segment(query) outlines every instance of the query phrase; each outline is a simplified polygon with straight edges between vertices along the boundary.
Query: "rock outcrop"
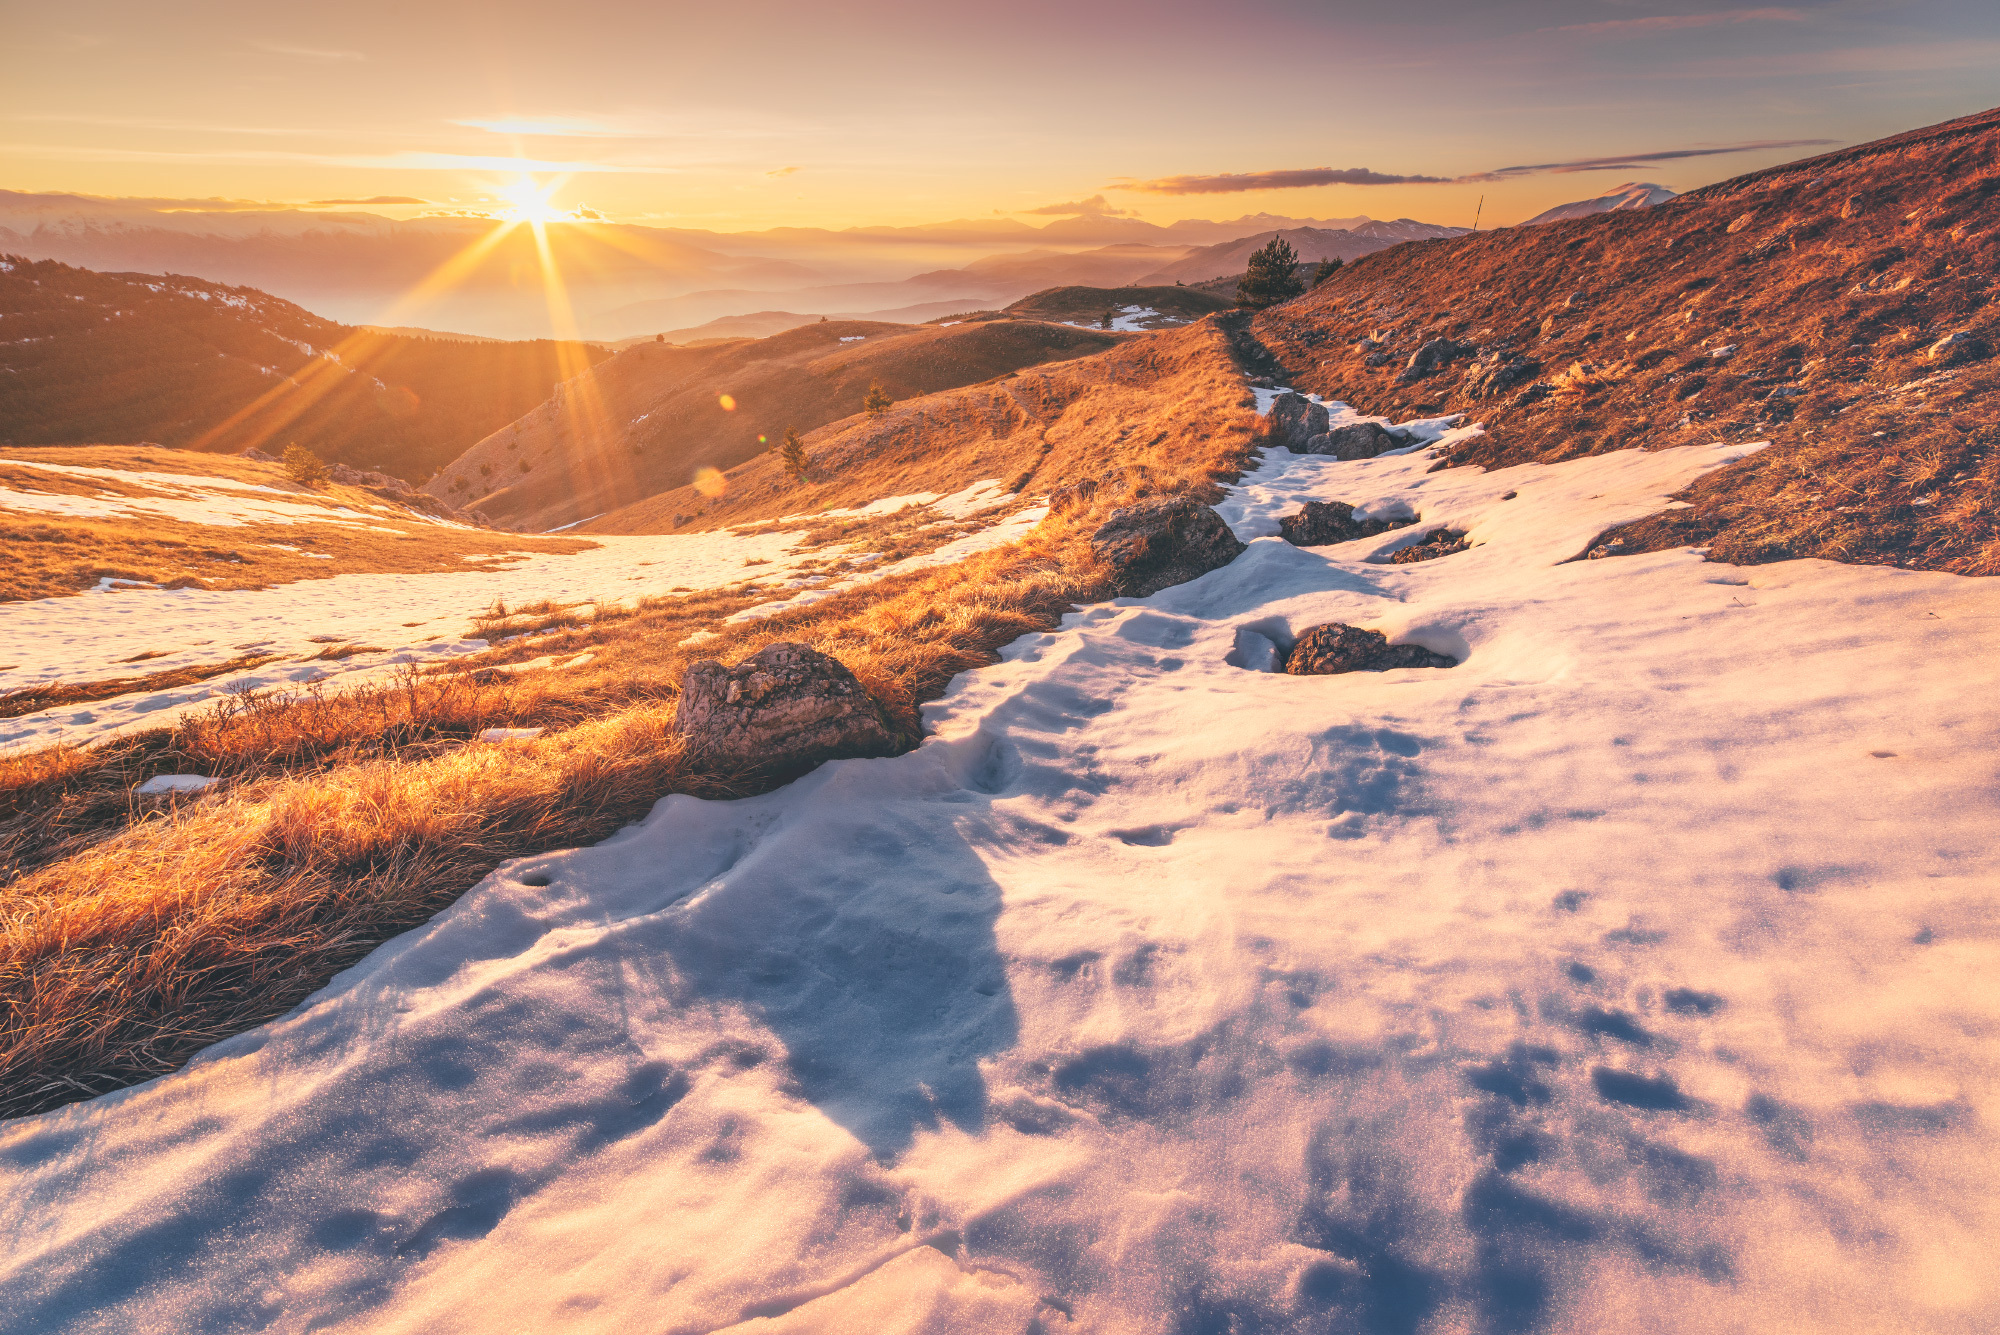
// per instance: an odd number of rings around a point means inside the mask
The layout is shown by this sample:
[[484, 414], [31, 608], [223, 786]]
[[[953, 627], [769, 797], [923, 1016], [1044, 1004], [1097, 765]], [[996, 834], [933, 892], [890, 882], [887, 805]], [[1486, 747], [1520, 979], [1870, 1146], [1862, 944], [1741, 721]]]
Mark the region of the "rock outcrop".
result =
[[1275, 399], [1269, 414], [1269, 430], [1272, 443], [1291, 449], [1295, 453], [1310, 453], [1309, 443], [1314, 437], [1326, 434], [1329, 429], [1329, 414], [1326, 408], [1297, 393], [1286, 393]]
[[1411, 443], [1415, 438], [1370, 421], [1348, 424], [1311, 438], [1302, 453], [1331, 456], [1343, 460], [1372, 458], [1385, 452]]
[[1382, 633], [1335, 622], [1310, 628], [1300, 636], [1286, 660], [1284, 671], [1292, 675], [1330, 675], [1358, 671], [1375, 671], [1423, 667], [1442, 668], [1458, 666], [1458, 660], [1413, 644], [1391, 645]]
[[1397, 375], [1397, 384], [1409, 384], [1428, 376], [1441, 367], [1460, 357], [1472, 354], [1477, 350], [1473, 344], [1458, 342], [1448, 338], [1437, 338], [1425, 342], [1411, 356], [1402, 372]]
[[1144, 597], [1228, 564], [1246, 548], [1212, 508], [1184, 496], [1151, 500], [1114, 510], [1091, 539], [1092, 555], [1112, 568], [1119, 596]]
[[790, 775], [802, 773], [829, 759], [892, 754], [896, 743], [875, 702], [849, 670], [836, 659], [803, 645], [780, 641], [769, 645], [732, 668], [713, 660], [698, 661], [687, 669], [673, 725], [698, 761], [731, 769]]
[[1414, 523], [1408, 519], [1354, 519], [1354, 506], [1344, 502], [1307, 501], [1299, 511], [1279, 518], [1280, 535], [1288, 542], [1301, 547], [1323, 546], [1372, 536]]

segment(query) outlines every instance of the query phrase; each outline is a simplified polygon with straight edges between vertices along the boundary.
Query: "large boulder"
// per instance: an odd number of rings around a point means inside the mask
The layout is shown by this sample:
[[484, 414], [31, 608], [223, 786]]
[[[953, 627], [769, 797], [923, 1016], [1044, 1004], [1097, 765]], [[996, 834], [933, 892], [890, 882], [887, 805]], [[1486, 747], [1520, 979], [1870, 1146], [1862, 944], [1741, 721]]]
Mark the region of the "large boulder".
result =
[[1125, 597], [1144, 597], [1229, 564], [1245, 547], [1212, 508], [1183, 496], [1151, 500], [1114, 510], [1090, 540], [1093, 556], [1113, 568], [1116, 591]]
[[797, 774], [829, 759], [892, 754], [896, 743], [873, 700], [850, 671], [836, 659], [803, 645], [780, 641], [769, 645], [732, 668], [712, 660], [697, 661], [685, 673], [673, 728], [687, 739], [690, 754], [699, 761], [731, 769]]
[[1296, 452], [1331, 456], [1342, 460], [1371, 459], [1385, 452], [1412, 443], [1410, 439], [1373, 421], [1349, 424], [1313, 437], [1305, 450]]
[[1335, 622], [1309, 628], [1297, 641], [1287, 659], [1284, 671], [1292, 675], [1328, 675], [1359, 671], [1374, 671], [1424, 667], [1445, 668], [1458, 666], [1458, 660], [1413, 644], [1391, 645], [1382, 633]]
[[1307, 453], [1309, 443], [1313, 437], [1326, 433], [1329, 428], [1329, 414], [1326, 408], [1297, 393], [1286, 393], [1275, 398], [1269, 414], [1269, 430], [1272, 443], [1287, 447], [1295, 453]]
[[1301, 547], [1323, 546], [1373, 536], [1415, 522], [1408, 519], [1354, 519], [1354, 506], [1340, 501], [1307, 501], [1299, 511], [1279, 518], [1280, 535], [1288, 542]]
[[1407, 384], [1424, 378], [1456, 358], [1474, 353], [1477, 348], [1472, 344], [1459, 342], [1446, 338], [1428, 340], [1411, 356], [1404, 369], [1397, 377], [1398, 383]]

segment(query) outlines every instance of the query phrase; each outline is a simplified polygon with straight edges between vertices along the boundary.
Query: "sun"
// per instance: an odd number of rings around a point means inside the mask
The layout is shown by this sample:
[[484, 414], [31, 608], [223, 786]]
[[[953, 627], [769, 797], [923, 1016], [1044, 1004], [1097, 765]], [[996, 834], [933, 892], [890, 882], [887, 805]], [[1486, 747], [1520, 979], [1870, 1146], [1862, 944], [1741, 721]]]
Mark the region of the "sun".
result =
[[571, 220], [571, 214], [551, 203], [549, 199], [561, 183], [559, 179], [543, 185], [524, 175], [511, 185], [500, 187], [498, 193], [509, 202], [509, 206], [496, 216], [508, 221], [538, 224]]

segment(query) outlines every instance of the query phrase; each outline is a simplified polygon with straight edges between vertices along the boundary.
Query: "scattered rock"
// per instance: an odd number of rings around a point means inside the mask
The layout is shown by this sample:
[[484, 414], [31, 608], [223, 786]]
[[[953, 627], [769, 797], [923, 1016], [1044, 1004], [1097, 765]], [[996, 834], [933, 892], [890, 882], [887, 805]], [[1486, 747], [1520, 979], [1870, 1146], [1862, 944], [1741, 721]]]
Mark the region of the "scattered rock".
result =
[[1531, 384], [1509, 401], [1509, 407], [1524, 407], [1532, 404], [1554, 392], [1554, 386], [1545, 380]]
[[1605, 543], [1594, 546], [1586, 552], [1586, 558], [1594, 560], [1623, 554], [1627, 543], [1622, 539], [1614, 539]]
[[282, 461], [278, 458], [251, 446], [240, 452], [237, 457], [256, 462], [277, 463]]
[[1144, 597], [1227, 565], [1246, 548], [1211, 507], [1182, 496], [1151, 500], [1114, 510], [1090, 540], [1093, 556], [1113, 568], [1116, 589], [1120, 596]]
[[1397, 377], [1397, 383], [1406, 384], [1420, 380], [1459, 357], [1474, 353], [1476, 349], [1473, 344], [1462, 343], [1446, 338], [1428, 340], [1411, 356], [1403, 371]]
[[1326, 433], [1329, 426], [1329, 416], [1326, 408], [1297, 393], [1287, 393], [1275, 399], [1269, 414], [1269, 429], [1271, 442], [1289, 448], [1295, 453], [1307, 453], [1307, 443], [1312, 437]]
[[1419, 543], [1399, 549], [1387, 557], [1387, 564], [1410, 564], [1436, 559], [1465, 550], [1470, 546], [1466, 532], [1439, 527], [1424, 535]]
[[875, 702], [841, 662], [799, 643], [772, 643], [731, 669], [714, 660], [697, 661], [686, 672], [673, 728], [687, 739], [691, 754], [714, 765], [785, 774], [802, 773], [829, 759], [892, 754], [896, 744]]
[[1286, 541], [1300, 547], [1323, 546], [1377, 535], [1416, 522], [1408, 519], [1354, 519], [1354, 506], [1343, 502], [1307, 501], [1299, 512], [1279, 518], [1280, 534]]
[[1495, 352], [1483, 355], [1468, 373], [1465, 382], [1465, 390], [1475, 398], [1489, 398], [1504, 392], [1540, 373], [1542, 366], [1539, 362], [1513, 354]]
[[1366, 353], [1375, 351], [1382, 347], [1381, 341], [1371, 337], [1364, 337], [1357, 342], [1354, 348], [1356, 352]]
[[1364, 364], [1369, 367], [1380, 367], [1389, 364], [1393, 359], [1387, 354], [1379, 351], [1369, 354], [1364, 360]]
[[1926, 354], [1928, 361], [1955, 361], [1965, 358], [1974, 351], [1976, 342], [1975, 336], [1966, 331], [1956, 331], [1945, 336], [1930, 346]]
[[1445, 668], [1458, 666], [1458, 660], [1413, 644], [1390, 645], [1382, 633], [1338, 623], [1330, 623], [1309, 628], [1298, 639], [1285, 662], [1285, 673], [1293, 675], [1331, 675], [1357, 671], [1376, 671], [1421, 667]]
[[1754, 211], [1742, 214], [1729, 223], [1725, 229], [1726, 233], [1733, 234], [1742, 230], [1751, 223], [1755, 216]]

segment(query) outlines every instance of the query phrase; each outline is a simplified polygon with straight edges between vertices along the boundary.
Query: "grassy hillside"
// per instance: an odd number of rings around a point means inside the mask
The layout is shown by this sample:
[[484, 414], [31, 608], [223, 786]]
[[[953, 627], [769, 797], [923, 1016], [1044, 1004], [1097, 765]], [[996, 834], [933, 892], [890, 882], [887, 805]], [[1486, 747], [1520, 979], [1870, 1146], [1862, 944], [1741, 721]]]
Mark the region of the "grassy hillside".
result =
[[[2000, 574], [2000, 530], [1995, 517], [2000, 441], [1989, 410], [2000, 385], [2000, 318], [1993, 303], [2000, 264], [2000, 110], [1721, 183], [1653, 208], [1397, 247], [1356, 261], [1309, 295], [1260, 315], [1254, 328], [1301, 388], [1393, 416], [1463, 411], [1488, 428], [1450, 461], [1486, 466], [1714, 441], [1770, 440], [1771, 447], [1702, 480], [1676, 510], [1604, 538], [1608, 551], [1709, 544], [1718, 558], [1750, 562], [1809, 556]], [[1413, 353], [1440, 338], [1457, 345], [1448, 363], [1418, 379], [1404, 374]]]
[[454, 504], [475, 506], [498, 523], [528, 531], [542, 531], [594, 517], [691, 482], [698, 468], [726, 470], [778, 443], [788, 426], [807, 431], [858, 412], [871, 383], [899, 401], [1102, 350], [1118, 342], [1118, 336], [1050, 324], [1010, 321], [943, 327], [828, 320], [761, 339], [698, 347], [640, 344], [563, 387], [548, 402], [483, 440], [444, 470], [427, 489]]
[[1235, 305], [1232, 300], [1174, 285], [1161, 286], [1093, 287], [1080, 286], [1058, 287], [1036, 293], [1006, 306], [1005, 313], [1020, 318], [1066, 322], [1099, 320], [1104, 313], [1134, 306], [1158, 311], [1162, 315], [1189, 322]]
[[543, 401], [564, 372], [607, 356], [598, 348], [541, 341], [513, 343], [390, 334], [339, 325], [265, 293], [186, 277], [97, 273], [57, 263], [7, 257], [0, 267], [0, 445], [144, 442], [230, 453], [255, 445], [275, 452], [296, 441], [325, 459], [421, 482], [477, 439]]

